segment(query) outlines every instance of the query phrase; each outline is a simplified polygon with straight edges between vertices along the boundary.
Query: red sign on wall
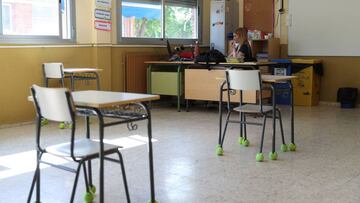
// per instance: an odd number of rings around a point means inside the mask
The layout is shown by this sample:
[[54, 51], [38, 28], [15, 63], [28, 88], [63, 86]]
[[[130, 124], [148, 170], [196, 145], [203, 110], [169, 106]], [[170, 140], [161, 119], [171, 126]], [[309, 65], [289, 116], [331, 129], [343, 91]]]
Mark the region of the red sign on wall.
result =
[[96, 20], [94, 21], [95, 27], [95, 29], [100, 30], [107, 31], [111, 31], [111, 23], [110, 21]]

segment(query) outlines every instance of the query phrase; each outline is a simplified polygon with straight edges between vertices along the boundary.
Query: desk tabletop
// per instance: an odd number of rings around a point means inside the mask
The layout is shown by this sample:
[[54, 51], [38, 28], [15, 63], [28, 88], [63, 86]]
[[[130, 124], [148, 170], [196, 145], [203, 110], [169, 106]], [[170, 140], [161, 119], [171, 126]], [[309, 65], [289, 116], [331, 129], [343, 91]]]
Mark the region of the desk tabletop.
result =
[[[218, 64], [210, 62], [209, 65], [226, 66], [265, 66], [279, 64], [275, 62], [251, 62], [235, 63], [231, 63], [223, 62]], [[146, 61], [143, 63], [147, 64], [151, 64], [166, 65], [197, 65], [195, 64], [203, 65], [207, 65], [204, 62], [196, 63], [193, 61]]]
[[[287, 81], [298, 77], [296, 76], [287, 76], [271, 75], [261, 75], [262, 81], [262, 82], [267, 83], [274, 83], [286, 81]], [[225, 80], [225, 77], [217, 77], [216, 80]]]
[[287, 76], [271, 75], [261, 75], [261, 76], [263, 82], [274, 83], [278, 82], [287, 81], [298, 77], [296, 76]]
[[84, 73], [95, 72], [99, 72], [103, 71], [103, 69], [91, 68], [63, 68], [63, 72], [66, 73]]
[[116, 105], [122, 105], [126, 104], [143, 102], [161, 99], [159, 95], [143, 94], [132, 93], [122, 92], [98, 91], [96, 90], [90, 90], [88, 91], [78, 91], [72, 92], [73, 99], [76, 106], [81, 106], [97, 108], [103, 108], [112, 107]]

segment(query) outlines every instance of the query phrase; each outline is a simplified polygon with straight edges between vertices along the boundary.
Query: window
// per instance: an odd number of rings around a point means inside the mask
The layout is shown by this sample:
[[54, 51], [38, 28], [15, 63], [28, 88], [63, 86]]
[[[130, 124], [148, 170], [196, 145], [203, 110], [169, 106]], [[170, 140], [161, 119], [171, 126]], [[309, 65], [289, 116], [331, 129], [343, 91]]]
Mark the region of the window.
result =
[[118, 6], [119, 10], [118, 21], [118, 28], [119, 32], [118, 33], [119, 41], [127, 43], [125, 42], [160, 42], [155, 40], [167, 39], [187, 41], [185, 40], [192, 41], [197, 40], [199, 35], [198, 29], [199, 25], [199, 8], [199, 0], [121, 0]]
[[0, 33], [2, 42], [8, 42], [12, 43], [21, 42], [31, 43], [42, 42], [42, 43], [73, 39], [74, 34], [73, 31], [74, 24], [72, 20], [73, 16], [72, 10], [73, 6], [73, 0], [18, 0], [1, 0], [1, 20]]

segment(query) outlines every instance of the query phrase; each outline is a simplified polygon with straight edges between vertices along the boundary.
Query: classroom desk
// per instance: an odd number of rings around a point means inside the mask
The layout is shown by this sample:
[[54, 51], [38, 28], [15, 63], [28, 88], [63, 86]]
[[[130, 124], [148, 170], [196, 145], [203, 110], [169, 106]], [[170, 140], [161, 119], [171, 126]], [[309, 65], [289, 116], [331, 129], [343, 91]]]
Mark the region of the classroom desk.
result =
[[[211, 62], [207, 64], [202, 62], [198, 63], [194, 63], [193, 61], [146, 61], [143, 63], [148, 64], [147, 73], [147, 93], [159, 94], [177, 96], [177, 110], [180, 111], [180, 105], [181, 97], [183, 94], [183, 86], [184, 80], [182, 76], [182, 72], [187, 68], [198, 69], [203, 69], [226, 68], [231, 68], [258, 69], [262, 66], [269, 66], [271, 67], [280, 65], [279, 63], [273, 62], [255, 62], [233, 63], [220, 63], [218, 64]], [[152, 78], [154, 67], [156, 67], [165, 74], [159, 75], [159, 83], [155, 83]], [[164, 70], [168, 69], [174, 68], [174, 74], [166, 74]], [[167, 79], [172, 77], [175, 81]], [[188, 108], [188, 100], [186, 103]], [[153, 90], [155, 86], [155, 92]], [[161, 87], [162, 88], [156, 88]]]
[[[151, 114], [145, 102], [156, 100], [161, 98], [157, 95], [140, 94], [117, 92], [112, 92], [91, 90], [89, 91], [78, 91], [72, 93], [76, 107], [79, 108], [93, 111], [99, 119], [99, 129], [100, 151], [100, 172], [99, 191], [100, 203], [104, 202], [104, 153], [103, 155], [104, 145], [103, 141], [104, 137], [104, 128], [115, 125], [127, 123], [131, 123], [130, 128], [128, 124], [129, 130], [134, 130], [132, 122], [143, 120], [148, 120], [148, 134], [149, 160], [150, 182], [150, 189], [151, 193], [150, 202], [155, 203], [155, 190], [154, 179], [153, 156], [151, 126]], [[122, 105], [128, 105], [133, 103], [136, 107], [134, 111], [129, 113], [128, 110], [129, 109], [121, 109]], [[105, 123], [104, 117], [110, 117], [118, 120]], [[87, 121], [87, 126], [89, 126], [89, 119], [87, 115], [86, 119]], [[89, 136], [89, 131], [87, 131], [87, 135]], [[116, 109], [120, 106], [120, 110]], [[140, 113], [140, 111], [144, 111], [144, 113]], [[127, 111], [126, 113], [122, 110]]]
[[265, 83], [269, 83], [271, 84], [272, 94], [273, 117], [273, 153], [275, 149], [275, 135], [276, 123], [275, 119], [276, 99], [275, 97], [276, 93], [276, 89], [274, 85], [274, 84], [279, 83], [286, 82], [289, 84], [290, 98], [290, 120], [290, 129], [291, 127], [290, 135], [291, 141], [290, 146], [290, 150], [295, 150], [296, 148], [294, 136], [294, 101], [293, 86], [291, 80], [297, 78], [297, 76], [284, 76], [266, 75], [262, 75], [262, 82]]
[[[293, 79], [297, 78], [297, 76], [286, 76], [266, 75], [262, 75], [261, 78], [263, 83], [268, 83], [271, 85], [272, 95], [272, 105], [273, 131], [273, 139], [272, 152], [275, 152], [276, 146], [275, 147], [276, 129], [276, 103], [275, 99], [276, 91], [274, 84], [278, 83], [287, 82], [289, 85], [291, 108], [290, 108], [291, 113], [290, 117], [291, 121], [291, 131], [290, 135], [291, 141], [290, 146], [290, 150], [294, 151], [296, 148], [294, 136], [294, 110], [293, 91], [293, 87], [291, 81]], [[222, 104], [219, 102], [219, 134], [219, 138], [221, 137], [222, 131]], [[226, 84], [225, 80], [223, 83], [220, 87], [220, 94], [222, 94], [224, 87]], [[219, 139], [219, 145], [220, 143], [221, 139], [220, 141]], [[223, 80], [224, 80], [226, 79], [224, 77]]]
[[[151, 114], [145, 102], [156, 100], [161, 98], [157, 95], [139, 94], [118, 92], [98, 91], [93, 90], [91, 91], [77, 91], [72, 93], [72, 94], [76, 107], [82, 109], [89, 110], [95, 113], [99, 120], [99, 129], [100, 151], [100, 172], [99, 179], [100, 189], [99, 193], [100, 201], [102, 203], [104, 202], [104, 159], [108, 159], [113, 160], [104, 156], [103, 151], [104, 128], [107, 127], [120, 124], [128, 124], [128, 130], [135, 130], [136, 125], [133, 125], [132, 122], [143, 120], [148, 120], [148, 148], [150, 179], [150, 189], [151, 193], [150, 202], [155, 203], [155, 193], [154, 182], [153, 161], [152, 137], [151, 122]], [[90, 137], [89, 128], [89, 115], [86, 116], [87, 130], [87, 136]], [[104, 117], [110, 117], [118, 120], [106, 123], [105, 124]], [[131, 110], [130, 106], [125, 105], [133, 105], [134, 111]]]
[[[90, 138], [89, 116], [97, 116], [99, 120], [99, 139], [100, 149], [99, 186], [99, 193], [100, 203], [104, 203], [104, 159], [116, 162], [118, 160], [107, 157], [104, 157], [104, 145], [103, 141], [104, 137], [104, 128], [112, 126], [126, 123], [129, 130], [137, 130], [137, 125], [132, 123], [134, 122], [144, 120], [148, 120], [148, 149], [150, 184], [150, 190], [151, 194], [149, 202], [154, 203], [156, 202], [155, 197], [155, 186], [154, 179], [153, 160], [152, 137], [152, 133], [151, 116], [150, 111], [146, 104], [146, 102], [160, 99], [159, 95], [140, 94], [92, 90], [86, 91], [78, 91], [72, 92], [73, 101], [77, 109], [77, 113], [86, 117], [86, 134], [87, 138]], [[91, 170], [91, 164], [89, 160], [88, 166], [89, 174], [89, 184], [92, 185]], [[107, 117], [116, 119], [118, 120], [105, 123], [104, 118]], [[28, 96], [28, 100], [33, 101], [32, 96]], [[129, 106], [133, 104], [133, 109]]]
[[102, 69], [92, 68], [63, 68], [63, 71], [66, 77], [70, 77], [71, 83], [71, 90], [74, 91], [75, 87], [75, 80], [93, 80], [95, 79], [97, 83], [97, 90], [100, 90], [100, 84], [99, 77], [98, 73], [102, 71]]

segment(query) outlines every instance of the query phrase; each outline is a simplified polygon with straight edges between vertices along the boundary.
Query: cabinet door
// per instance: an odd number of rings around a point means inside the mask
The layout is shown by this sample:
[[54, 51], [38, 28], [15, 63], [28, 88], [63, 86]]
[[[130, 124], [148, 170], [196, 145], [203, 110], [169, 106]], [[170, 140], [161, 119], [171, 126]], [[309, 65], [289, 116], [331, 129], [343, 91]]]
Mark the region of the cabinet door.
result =
[[168, 95], [177, 96], [178, 94], [179, 88], [178, 84], [179, 84], [178, 80], [178, 76], [177, 72], [152, 72], [151, 75], [151, 93], [153, 94]]
[[[220, 87], [225, 79], [225, 71], [223, 70], [186, 69], [185, 69], [185, 99], [194, 100], [219, 101], [220, 91]], [[256, 91], [244, 91], [243, 96], [243, 101], [246, 103], [256, 103], [257, 94]], [[240, 99], [239, 92], [236, 92], [236, 94], [231, 96], [231, 101], [235, 102], [239, 102]], [[227, 96], [225, 91], [223, 95], [223, 100], [227, 102]]]

